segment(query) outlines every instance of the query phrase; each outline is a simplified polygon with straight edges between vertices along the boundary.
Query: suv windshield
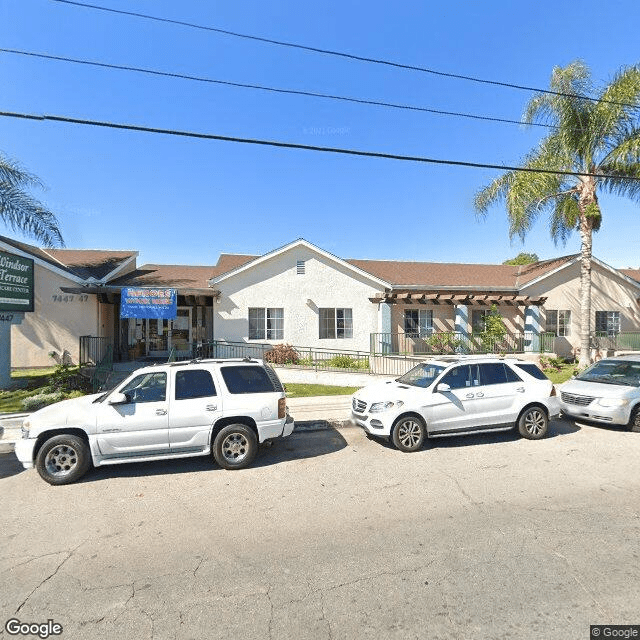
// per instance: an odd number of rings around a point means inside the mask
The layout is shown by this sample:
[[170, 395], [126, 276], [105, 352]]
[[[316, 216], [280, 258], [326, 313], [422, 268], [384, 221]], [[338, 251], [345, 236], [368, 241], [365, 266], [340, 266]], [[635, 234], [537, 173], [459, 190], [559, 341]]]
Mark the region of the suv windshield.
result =
[[579, 375], [577, 376], [576, 380], [595, 382], [609, 384], [616, 384], [628, 386], [640, 386], [640, 362], [612, 360], [600, 360], [592, 365]]
[[396, 380], [400, 383], [425, 388], [431, 385], [438, 376], [444, 371], [446, 367], [440, 365], [425, 363], [418, 365]]

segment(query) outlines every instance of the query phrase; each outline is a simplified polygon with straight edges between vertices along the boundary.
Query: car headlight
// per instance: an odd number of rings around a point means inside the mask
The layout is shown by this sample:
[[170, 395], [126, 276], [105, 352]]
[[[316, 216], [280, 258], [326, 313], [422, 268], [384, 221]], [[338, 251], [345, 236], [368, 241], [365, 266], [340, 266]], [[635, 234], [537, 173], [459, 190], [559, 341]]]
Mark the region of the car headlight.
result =
[[611, 408], [624, 406], [629, 403], [629, 399], [619, 398], [599, 398], [595, 404], [604, 407]]
[[395, 403], [391, 401], [387, 401], [385, 402], [381, 402], [373, 403], [370, 408], [369, 411], [373, 413], [386, 411], [394, 406], [400, 407], [404, 404], [401, 400]]

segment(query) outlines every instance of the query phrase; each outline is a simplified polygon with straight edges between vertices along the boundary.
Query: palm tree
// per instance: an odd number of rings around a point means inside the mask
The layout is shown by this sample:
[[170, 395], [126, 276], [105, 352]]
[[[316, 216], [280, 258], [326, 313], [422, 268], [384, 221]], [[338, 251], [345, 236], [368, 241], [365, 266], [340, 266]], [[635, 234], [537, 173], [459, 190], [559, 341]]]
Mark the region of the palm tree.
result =
[[35, 176], [24, 170], [19, 164], [0, 155], [0, 219], [13, 230], [22, 232], [47, 246], [65, 246], [56, 216], [41, 203], [28, 194], [25, 189], [29, 187], [43, 187], [41, 181]]
[[563, 68], [554, 67], [549, 91], [536, 94], [526, 106], [523, 121], [529, 124], [536, 122], [550, 125], [552, 131], [523, 159], [522, 169], [550, 169], [578, 173], [584, 175], [567, 175], [521, 171], [508, 171], [477, 193], [475, 200], [476, 211], [484, 216], [492, 204], [504, 201], [509, 219], [511, 237], [519, 236], [522, 240], [542, 213], [549, 214], [551, 235], [554, 241], [565, 243], [572, 231], [578, 230], [581, 242], [580, 318], [580, 367], [586, 366], [590, 360], [590, 341], [592, 232], [600, 230], [602, 216], [597, 193], [607, 192], [640, 202], [640, 65], [621, 69], [609, 84], [600, 91], [595, 99], [584, 98], [594, 95], [589, 69], [582, 61], [576, 61]]

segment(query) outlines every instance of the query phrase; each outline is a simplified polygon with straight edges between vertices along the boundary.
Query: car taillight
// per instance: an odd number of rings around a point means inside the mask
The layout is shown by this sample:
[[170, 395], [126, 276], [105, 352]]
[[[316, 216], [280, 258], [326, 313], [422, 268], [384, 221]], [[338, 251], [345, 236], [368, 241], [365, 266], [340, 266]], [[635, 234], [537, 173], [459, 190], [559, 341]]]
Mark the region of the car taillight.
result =
[[550, 393], [550, 397], [557, 396], [557, 394], [556, 390], [555, 385], [552, 385], [552, 388]]
[[278, 401], [278, 418], [285, 418], [286, 416], [286, 398], [280, 398]]

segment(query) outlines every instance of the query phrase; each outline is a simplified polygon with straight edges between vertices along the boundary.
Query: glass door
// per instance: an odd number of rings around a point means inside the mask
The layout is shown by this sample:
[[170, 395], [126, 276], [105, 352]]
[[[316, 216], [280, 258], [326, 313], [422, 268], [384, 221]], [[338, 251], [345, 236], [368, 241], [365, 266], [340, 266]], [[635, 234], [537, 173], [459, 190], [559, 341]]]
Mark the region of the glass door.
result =
[[149, 356], [168, 356], [170, 347], [169, 346], [169, 324], [171, 321], [164, 319], [146, 319], [146, 330], [147, 352]]
[[171, 327], [169, 335], [169, 350], [174, 347], [176, 356], [187, 356], [191, 355], [192, 329], [192, 307], [179, 307], [177, 310], [177, 317], [171, 321]]

